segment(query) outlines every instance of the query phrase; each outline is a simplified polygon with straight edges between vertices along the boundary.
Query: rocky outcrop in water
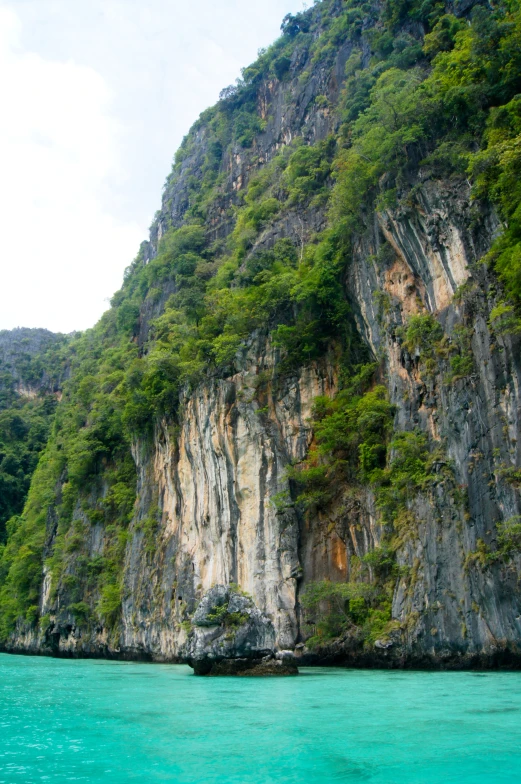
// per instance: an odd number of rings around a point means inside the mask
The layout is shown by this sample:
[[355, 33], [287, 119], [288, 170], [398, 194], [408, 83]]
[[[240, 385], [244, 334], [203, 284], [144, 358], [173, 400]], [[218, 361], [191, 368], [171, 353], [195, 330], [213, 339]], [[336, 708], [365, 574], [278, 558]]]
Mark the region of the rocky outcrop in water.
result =
[[247, 596], [225, 586], [215, 586], [204, 596], [192, 618], [192, 628], [189, 635], [184, 654], [196, 675], [288, 675], [297, 674], [297, 669], [290, 654], [275, 656], [273, 652], [276, 644], [276, 632], [269, 618], [258, 610], [253, 601]]

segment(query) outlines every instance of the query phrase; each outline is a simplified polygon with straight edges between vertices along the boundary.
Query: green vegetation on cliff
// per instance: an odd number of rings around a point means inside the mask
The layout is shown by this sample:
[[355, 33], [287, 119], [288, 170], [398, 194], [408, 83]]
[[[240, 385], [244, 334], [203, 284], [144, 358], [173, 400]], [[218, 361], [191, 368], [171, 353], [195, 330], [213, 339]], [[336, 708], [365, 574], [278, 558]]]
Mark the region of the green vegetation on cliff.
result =
[[[153, 230], [162, 234], [153, 251], [144, 245], [99, 324], [71, 342], [68, 352], [70, 372], [45, 451], [36, 470], [25, 509], [3, 497], [9, 539], [0, 550], [0, 639], [5, 639], [19, 619], [36, 623], [43, 561], [52, 573], [52, 592], [60, 589], [79, 624], [101, 619], [110, 627], [116, 625], [122, 599], [121, 569], [136, 497], [136, 474], [130, 448], [146, 449], [161, 419], [175, 428], [186, 395], [209, 375], [232, 375], [252, 331], [264, 333], [282, 353], [281, 373], [332, 352], [342, 369], [343, 389], [334, 401], [319, 399], [315, 408], [316, 448], [298, 476], [306, 503], [326, 503], [338, 478], [372, 485], [383, 517], [399, 530], [411, 497], [427, 485], [436, 455], [422, 434], [393, 432], [393, 411], [384, 386], [373, 384], [374, 367], [360, 375], [360, 364], [367, 361], [347, 299], [344, 283], [353, 248], [378, 210], [405, 207], [414, 194], [420, 168], [424, 178], [471, 178], [476, 198], [494, 201], [506, 226], [489, 257], [505, 286], [504, 314], [515, 313], [521, 299], [520, 161], [521, 7], [516, 0], [476, 4], [471, 13], [457, 16], [444, 3], [431, 0], [389, 0], [383, 3], [323, 0], [307, 12], [285, 18], [281, 37], [244, 71], [238, 84], [224, 91], [218, 104], [204, 113], [183, 142], [166, 185], [164, 207]], [[273, 84], [308, 81], [330, 71], [342, 46], [346, 55], [338, 98], [333, 105], [322, 92], [315, 95], [313, 109], [333, 117], [332, 132], [313, 142], [298, 136], [261, 159], [259, 140], [271, 121], [262, 108]], [[33, 408], [20, 417], [0, 418], [0, 434], [12, 459], [5, 468], [19, 460], [15, 480], [23, 490], [48, 431], [47, 409]], [[388, 594], [349, 597], [348, 614], [362, 624], [389, 617]], [[422, 314], [410, 321], [401, 339], [410, 345], [442, 340], [441, 326]], [[93, 526], [102, 526], [111, 544], [103, 555], [90, 559], [87, 538]], [[232, 158], [245, 156], [252, 172], [245, 188], [227, 180]], [[305, 232], [302, 217], [325, 212], [328, 226]], [[463, 351], [454, 355], [454, 378], [469, 372]], [[263, 243], [263, 232], [278, 222], [280, 229], [276, 242]], [[302, 227], [287, 237], [284, 221]]]
[[57, 404], [56, 395], [66, 359], [66, 337], [53, 335], [43, 330], [16, 330], [12, 332], [0, 331], [0, 545], [4, 542], [6, 534], [6, 524], [9, 519], [22, 511], [32, 477], [41, 452], [46, 445]]

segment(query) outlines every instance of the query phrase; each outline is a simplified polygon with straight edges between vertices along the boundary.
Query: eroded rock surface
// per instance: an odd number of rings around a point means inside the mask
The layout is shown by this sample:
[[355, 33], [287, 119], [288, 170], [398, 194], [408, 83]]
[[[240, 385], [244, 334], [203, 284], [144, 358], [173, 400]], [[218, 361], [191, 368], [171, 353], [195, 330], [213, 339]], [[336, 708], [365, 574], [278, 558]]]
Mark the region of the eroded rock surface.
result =
[[289, 651], [287, 656], [276, 657], [273, 652], [276, 645], [276, 631], [269, 618], [257, 608], [251, 598], [227, 586], [215, 586], [205, 594], [192, 618], [193, 628], [189, 635], [186, 647], [186, 658], [196, 675], [253, 675], [264, 676], [297, 674], [298, 671]]
[[[304, 460], [315, 440], [311, 420], [316, 396], [335, 397], [340, 375], [334, 344], [324, 355], [289, 369], [267, 326], [255, 330], [237, 351], [231, 370], [205, 375], [194, 388], [182, 388], [178, 410], [155, 421], [152, 436], [133, 441], [133, 456], [138, 475], [137, 502], [128, 528], [121, 574], [121, 613], [111, 628], [99, 619], [82, 563], [99, 563], [111, 550], [110, 534], [78, 505], [73, 518], [84, 530], [83, 550], [69, 549], [61, 583], [53, 587], [48, 565], [44, 566], [37, 611], [46, 624], [36, 627], [21, 621], [5, 648], [62, 655], [99, 655], [190, 662], [200, 674], [278, 671], [299, 662], [394, 666], [519, 666], [521, 662], [521, 554], [517, 551], [505, 560], [486, 557], [497, 552], [498, 526], [521, 515], [521, 356], [519, 335], [495, 333], [490, 324], [491, 309], [502, 300], [497, 280], [481, 261], [499, 232], [499, 220], [491, 206], [472, 199], [468, 181], [458, 175], [444, 181], [421, 167], [411, 179], [408, 199], [367, 216], [358, 229], [341, 284], [351, 308], [344, 327], [365, 345], [366, 358], [379, 361], [378, 383], [384, 384], [395, 412], [393, 430], [424, 433], [440, 455], [429, 490], [409, 500], [410, 526], [404, 526], [395, 544], [399, 574], [391, 588], [392, 618], [398, 628], [364, 646], [353, 634], [308, 651], [301, 597], [307, 586], [319, 580], [357, 581], [362, 559], [379, 547], [385, 532], [374, 491], [368, 484], [337, 488], [337, 504], [302, 515], [286, 467]], [[208, 208], [206, 227], [212, 241], [224, 242], [234, 227], [234, 210], [240, 204], [249, 182], [295, 137], [310, 145], [338, 132], [341, 113], [333, 110], [344, 88], [346, 63], [354, 46], [346, 41], [331, 52], [331, 61], [314, 60], [310, 51], [299, 51], [283, 81], [269, 78], [259, 89], [259, 112], [265, 122], [249, 149], [232, 145], [219, 161], [220, 195]], [[160, 239], [170, 227], [183, 225], [194, 182], [201, 181], [210, 149], [203, 119], [180, 165], [167, 181], [163, 202], [140, 260], [146, 267], [156, 256]], [[327, 208], [320, 199], [285, 210], [262, 228], [248, 251], [250, 257], [286, 239], [301, 253], [327, 225]], [[405, 346], [402, 333], [410, 317], [431, 315], [443, 330], [445, 358], [436, 355], [427, 373], [419, 352]], [[175, 286], [168, 278], [142, 308], [136, 342], [142, 349]], [[48, 563], [56, 543], [57, 515], [51, 506], [46, 521], [44, 563]], [[453, 373], [447, 358], [464, 335], [465, 373]], [[84, 600], [95, 622], [82, 622], [72, 609]], [[366, 63], [372, 52], [365, 43], [359, 58]], [[98, 492], [103, 499], [108, 490], [101, 477]], [[332, 14], [344, 6], [339, 0], [329, 6]]]

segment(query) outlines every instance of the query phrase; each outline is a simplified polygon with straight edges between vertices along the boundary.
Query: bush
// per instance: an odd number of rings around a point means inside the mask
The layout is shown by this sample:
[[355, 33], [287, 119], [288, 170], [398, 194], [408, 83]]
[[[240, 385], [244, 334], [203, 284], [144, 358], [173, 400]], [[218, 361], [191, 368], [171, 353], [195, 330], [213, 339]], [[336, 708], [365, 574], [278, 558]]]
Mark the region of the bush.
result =
[[91, 615], [91, 609], [89, 605], [83, 601], [79, 601], [81, 602], [74, 603], [68, 606], [68, 611], [74, 616], [75, 622], [79, 625], [83, 625], [88, 622]]
[[291, 205], [304, 203], [324, 187], [332, 171], [332, 161], [336, 143], [334, 137], [329, 137], [328, 139], [313, 146], [300, 146], [291, 156], [284, 175], [284, 181], [288, 189], [288, 203]]
[[96, 608], [98, 613], [109, 627], [114, 626], [121, 612], [122, 592], [122, 587], [117, 583], [110, 583], [102, 587], [101, 596]]
[[279, 80], [282, 80], [289, 70], [291, 63], [291, 59], [288, 57], [283, 55], [275, 60], [273, 66], [275, 74]]
[[362, 385], [369, 383], [366, 372], [374, 373], [374, 365], [360, 367], [348, 388], [339, 393], [334, 400], [322, 396], [315, 400], [313, 422], [316, 441], [316, 447], [303, 464], [289, 469], [289, 476], [303, 488], [297, 500], [306, 506], [328, 502], [332, 497], [340, 479], [371, 481], [375, 471], [381, 471], [386, 465], [388, 440], [392, 427], [394, 408], [388, 401], [386, 389], [382, 386], [377, 386], [361, 395], [354, 392]]
[[305, 612], [306, 622], [313, 632], [312, 636], [307, 640], [308, 647], [312, 648], [348, 634], [358, 638], [364, 643], [372, 643], [388, 629], [391, 619], [390, 604], [377, 586], [363, 582], [337, 583], [326, 581], [320, 581], [308, 585], [302, 594], [301, 603]]
[[412, 356], [421, 357], [431, 357], [434, 353], [436, 346], [443, 336], [443, 329], [437, 320], [429, 312], [411, 317], [404, 328], [401, 328], [399, 334], [402, 338], [404, 346]]
[[515, 552], [521, 551], [521, 516], [515, 516], [497, 525], [498, 537], [498, 548], [502, 555], [509, 555]]

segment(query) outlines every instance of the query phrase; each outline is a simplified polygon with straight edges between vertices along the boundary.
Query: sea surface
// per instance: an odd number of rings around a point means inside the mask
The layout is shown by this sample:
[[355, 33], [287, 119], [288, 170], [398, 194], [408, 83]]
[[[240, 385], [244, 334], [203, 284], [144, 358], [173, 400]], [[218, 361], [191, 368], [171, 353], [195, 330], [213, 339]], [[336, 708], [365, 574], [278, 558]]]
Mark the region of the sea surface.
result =
[[185, 666], [95, 661], [73, 661], [0, 655], [0, 784], [44, 782], [102, 782], [106, 784], [173, 782], [184, 784], [327, 784], [338, 782], [382, 784], [511, 784], [521, 781], [521, 673], [441, 673], [306, 669], [298, 677], [274, 679], [198, 678]]

